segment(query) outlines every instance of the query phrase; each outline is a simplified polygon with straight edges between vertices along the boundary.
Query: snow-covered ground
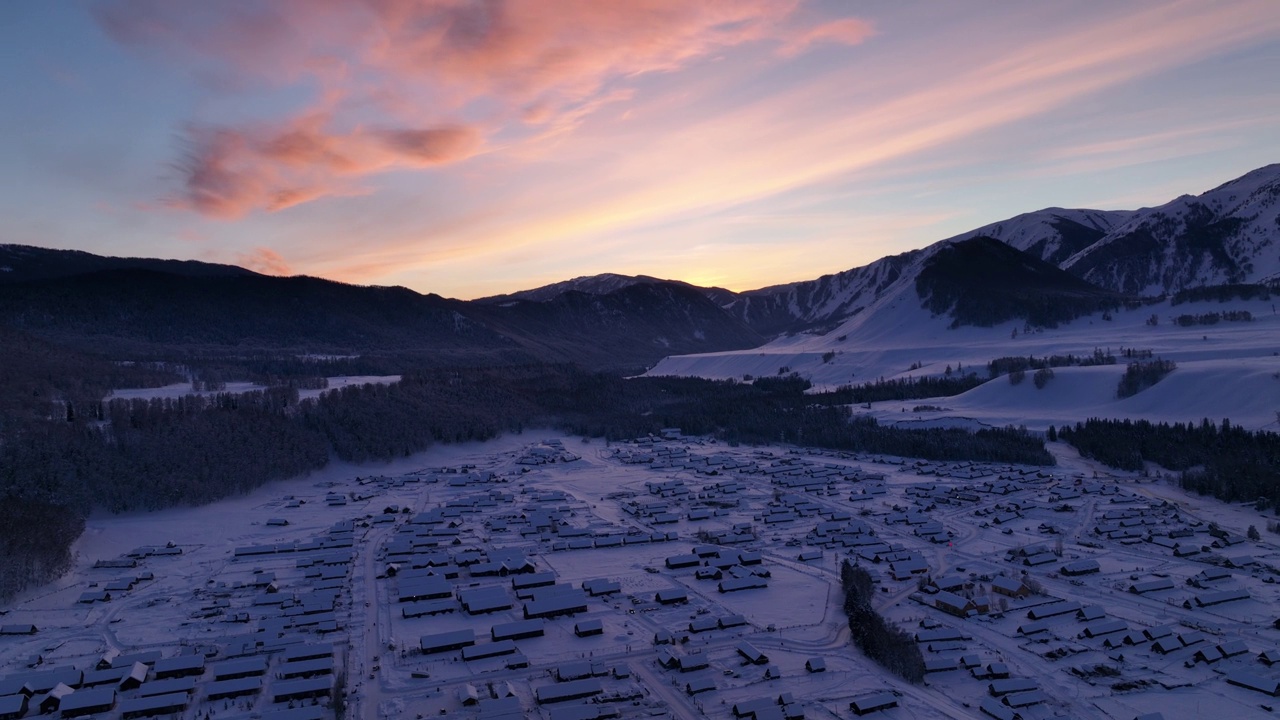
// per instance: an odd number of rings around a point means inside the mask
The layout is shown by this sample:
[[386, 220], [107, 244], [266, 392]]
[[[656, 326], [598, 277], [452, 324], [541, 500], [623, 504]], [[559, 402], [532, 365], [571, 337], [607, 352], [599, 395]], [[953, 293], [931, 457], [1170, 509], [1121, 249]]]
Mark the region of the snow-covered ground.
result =
[[[946, 318], [933, 318], [920, 307], [913, 288], [906, 285], [827, 334], [785, 337], [753, 350], [667, 357], [647, 373], [739, 380], [795, 371], [822, 388], [925, 375], [942, 376], [947, 367], [987, 377], [987, 362], [1002, 356], [1091, 355], [1097, 348], [1118, 355], [1115, 367], [1060, 367], [1046, 387], [1037, 391], [1030, 379], [1017, 387], [1000, 378], [957, 397], [876, 404], [871, 411], [884, 422], [928, 420], [954, 416], [997, 425], [1014, 424], [1036, 429], [1095, 417], [1197, 422], [1206, 417], [1256, 429], [1276, 429], [1280, 406], [1280, 317], [1272, 300], [1161, 304], [1116, 312], [1110, 321], [1097, 314], [1057, 328], [1024, 333], [1023, 323], [1010, 322], [991, 328], [963, 327], [950, 329]], [[1177, 369], [1162, 382], [1126, 400], [1117, 400], [1115, 390], [1126, 361], [1121, 349], [1150, 350], [1156, 356], [1177, 362]], [[1180, 327], [1172, 322], [1172, 317], [1240, 310], [1249, 311], [1255, 320]], [[916, 404], [948, 407], [945, 413], [911, 413]], [[1153, 314], [1160, 320], [1154, 327], [1146, 322]]]
[[[211, 391], [206, 390], [194, 391], [190, 383], [178, 383], [155, 388], [118, 389], [111, 393], [110, 398], [121, 399], [152, 399], [156, 398], [173, 399], [194, 394], [207, 396], [222, 393], [230, 393], [234, 394], [266, 389], [266, 386], [240, 381], [242, 382], [228, 382], [223, 390]], [[396, 375], [387, 376], [337, 376], [328, 378], [328, 387], [321, 389], [307, 389], [298, 391], [300, 399], [317, 397], [326, 392], [352, 385], [377, 384], [391, 384], [399, 381], [402, 376]]]
[[[345, 677], [349, 717], [475, 716], [507, 694], [526, 718], [609, 709], [622, 717], [731, 718], [733, 704], [789, 693], [807, 718], [850, 717], [849, 701], [868, 692], [889, 690], [898, 704], [881, 718], [976, 718], [989, 686], [964, 668], [931, 672], [922, 686], [904, 684], [851, 647], [838, 579], [840, 562], [853, 559], [879, 576], [876, 609], [912, 633], [951, 629], [959, 640], [921, 640], [923, 656], [972, 664], [1004, 663], [1013, 677], [1031, 679], [1046, 697], [1019, 711], [1022, 717], [1126, 718], [1158, 710], [1166, 717], [1268, 717], [1271, 697], [1226, 683], [1226, 674], [1244, 671], [1275, 681], [1280, 673], [1256, 658], [1280, 646], [1280, 631], [1273, 627], [1280, 548], [1260, 512], [1186, 494], [1161, 479], [1112, 475], [1060, 443], [1049, 444], [1060, 465], [1051, 469], [934, 463], [777, 447], [728, 447], [701, 439], [609, 444], [528, 431], [484, 444], [442, 447], [381, 467], [341, 465], [201, 508], [91, 518], [69, 575], [3, 606], [5, 625], [36, 625], [34, 636], [0, 636], [0, 676], [64, 666], [91, 668], [106, 652], [206, 652], [209, 660], [181, 717], [251, 718], [289, 707], [273, 698], [285, 688], [286, 654], [302, 644], [332, 643], [333, 670], [323, 692]], [[513, 584], [530, 575], [487, 575], [484, 562], [524, 562], [554, 575], [550, 597], [581, 596], [584, 580], [617, 582], [618, 592], [583, 599], [584, 610], [544, 620], [534, 636], [515, 639], [515, 654], [465, 660], [462, 654], [493, 647], [492, 628], [522, 620], [526, 601]], [[939, 610], [917, 576], [894, 580], [889, 555], [924, 561], [929, 579], [955, 578], [957, 594], [990, 604], [992, 612], [960, 618]], [[215, 663], [232, 654], [269, 657], [263, 679], [243, 697], [210, 701]], [[1075, 611], [1052, 617], [1028, 636], [1029, 612], [1059, 601], [1079, 602], [1127, 629], [1090, 639]], [[399, 595], [428, 572], [445, 586], [438, 614], [408, 617]], [[1208, 588], [1243, 591], [1248, 597], [1201, 609], [1194, 598], [1208, 591], [1187, 584], [1231, 557], [1238, 566]], [[584, 672], [589, 696], [614, 702], [569, 701], [539, 705], [536, 694]], [[422, 654], [419, 638], [454, 631], [475, 632], [469, 649]], [[468, 614], [458, 597], [491, 586], [507, 607], [488, 614]], [[723, 578], [765, 576], [767, 586], [722, 594], [715, 579], [698, 579], [722, 565]], [[1042, 588], [1025, 599], [998, 596], [990, 583], [1000, 576]], [[101, 561], [118, 561], [141, 546], [181, 549], [181, 555], [145, 554], [135, 567], [94, 567]], [[82, 593], [152, 574], [104, 603], [77, 603]], [[1194, 656], [1236, 639], [1246, 652], [1208, 663]], [[1009, 552], [1039, 544], [1051, 554], [1046, 564], [1027, 566]], [[1072, 579], [1061, 572], [1065, 562], [1095, 559], [1101, 571]], [[1139, 595], [1127, 590], [1135, 581], [1170, 579], [1172, 588]], [[768, 657], [766, 665], [747, 664], [737, 649], [744, 641]], [[686, 672], [659, 664], [668, 656], [692, 665], [699, 652], [707, 667]], [[664, 606], [655, 593], [683, 589], [688, 602]], [[328, 699], [291, 703], [333, 717]], [[695, 565], [672, 569], [666, 559], [698, 553]], [[579, 637], [574, 626], [599, 620], [602, 633]], [[143, 690], [123, 689], [113, 718]], [[1243, 538], [1250, 524], [1264, 531], [1259, 542]], [[1141, 632], [1160, 634], [1176, 639], [1159, 646]], [[1210, 522], [1230, 533], [1224, 540], [1208, 534]], [[826, 662], [823, 673], [805, 669], [814, 658]], [[311, 606], [330, 592], [330, 608]], [[713, 688], [690, 695], [689, 683]]]

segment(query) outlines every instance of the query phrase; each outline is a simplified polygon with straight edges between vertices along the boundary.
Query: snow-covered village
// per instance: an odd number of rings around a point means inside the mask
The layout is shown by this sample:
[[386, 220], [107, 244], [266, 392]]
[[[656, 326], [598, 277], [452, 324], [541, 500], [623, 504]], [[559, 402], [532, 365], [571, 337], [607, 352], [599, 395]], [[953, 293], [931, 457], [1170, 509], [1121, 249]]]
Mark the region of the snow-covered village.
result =
[[[247, 496], [200, 508], [91, 518], [70, 574], [5, 608], [0, 657], [6, 717], [37, 713], [133, 717], [328, 718], [342, 711], [357, 717], [735, 718], [930, 717], [1179, 717], [1197, 705], [1237, 717], [1266, 717], [1280, 679], [1280, 630], [1274, 626], [1280, 549], [1258, 512], [1188, 495], [1157, 476], [1113, 473], [1060, 447], [1057, 467], [935, 462], [798, 448], [728, 446], [672, 430], [664, 435], [614, 443], [528, 434], [422, 454], [377, 475], [351, 475], [355, 468], [335, 467], [310, 480], [271, 484]], [[908, 683], [852, 649], [840, 575], [845, 564], [865, 570], [874, 585], [873, 607], [906, 633], [923, 658], [924, 682]]]

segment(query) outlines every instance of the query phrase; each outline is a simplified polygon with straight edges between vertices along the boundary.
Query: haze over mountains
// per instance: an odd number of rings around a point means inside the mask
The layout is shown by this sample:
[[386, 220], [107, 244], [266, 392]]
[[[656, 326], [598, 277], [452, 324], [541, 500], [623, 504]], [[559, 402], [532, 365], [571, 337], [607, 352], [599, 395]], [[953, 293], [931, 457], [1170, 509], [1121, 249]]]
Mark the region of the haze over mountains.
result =
[[439, 364], [539, 361], [572, 361], [593, 368], [639, 368], [673, 355], [753, 348], [781, 335], [829, 332], [856, 318], [870, 333], [871, 316], [900, 305], [929, 308], [926, 316], [942, 316], [949, 327], [988, 326], [1013, 319], [1047, 328], [1137, 298], [1226, 283], [1267, 283], [1280, 277], [1280, 165], [1268, 165], [1198, 196], [1183, 196], [1161, 206], [1128, 211], [1047, 208], [976, 229], [920, 249], [811, 280], [739, 292], [641, 276], [604, 274], [474, 301], [460, 301], [398, 288], [352, 286], [315, 278], [264, 276], [238, 267], [187, 261], [100, 257], [86, 253], [0, 245], [0, 324], [76, 348], [138, 360], [170, 355], [180, 348], [208, 354], [267, 352], [400, 355]]

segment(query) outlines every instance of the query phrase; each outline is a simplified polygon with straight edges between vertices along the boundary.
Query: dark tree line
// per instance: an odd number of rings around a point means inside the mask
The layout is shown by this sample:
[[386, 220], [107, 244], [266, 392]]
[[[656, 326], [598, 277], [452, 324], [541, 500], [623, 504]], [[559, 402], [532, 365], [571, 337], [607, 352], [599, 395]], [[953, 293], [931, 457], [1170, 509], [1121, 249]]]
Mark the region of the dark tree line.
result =
[[176, 505], [205, 503], [248, 491], [268, 481], [291, 477], [324, 466], [330, 453], [322, 438], [308, 431], [289, 414], [289, 398], [277, 393], [249, 393], [207, 399], [196, 395], [174, 400], [118, 400], [93, 403], [93, 413], [84, 413], [71, 421], [40, 419], [9, 423], [0, 444], [0, 507], [13, 516], [0, 523], [0, 599], [56, 576], [69, 567], [71, 545], [83, 529], [85, 516], [96, 506], [114, 511], [135, 509], [152, 510]]
[[[250, 354], [241, 356], [208, 355], [186, 352], [174, 354], [170, 360], [174, 364], [184, 367], [195, 380], [218, 382], [246, 381], [266, 386], [273, 386], [301, 382], [299, 389], [306, 389], [305, 383], [315, 383], [328, 377], [399, 374], [407, 364], [415, 364], [410, 357], [387, 357], [376, 355], [343, 356]], [[428, 366], [423, 361], [417, 365]]]
[[1052, 355], [1041, 358], [1030, 356], [1007, 356], [994, 359], [987, 364], [988, 376], [993, 379], [1002, 375], [1018, 371], [1036, 370], [1059, 367], [1109, 365], [1116, 364], [1116, 357], [1108, 350], [1104, 351], [1096, 347], [1092, 354], [1087, 356], [1063, 355]]
[[60, 415], [101, 399], [113, 388], [133, 387], [138, 388], [157, 387], [183, 381], [184, 377], [163, 365], [148, 363], [120, 363], [83, 353], [72, 352], [24, 333], [0, 326], [0, 438], [5, 437], [6, 424]]
[[973, 432], [957, 429], [907, 429], [879, 426], [872, 418], [854, 418], [845, 392], [805, 394], [809, 382], [795, 376], [764, 377], [751, 384], [690, 378], [641, 378], [626, 380], [612, 375], [583, 372], [569, 365], [533, 365], [502, 368], [460, 369], [407, 373], [399, 384], [345, 388], [301, 403], [299, 415], [304, 426], [322, 433], [338, 457], [350, 461], [386, 460], [422, 450], [434, 443], [489, 439], [503, 432], [537, 426], [554, 427], [574, 434], [618, 440], [653, 434], [665, 427], [681, 427], [687, 434], [710, 435], [732, 443], [788, 443], [943, 460], [971, 460], [1049, 464], [1053, 462], [1040, 440], [1021, 430], [1006, 428]]
[[918, 646], [910, 634], [885, 620], [871, 605], [874, 589], [872, 578], [866, 570], [845, 560], [841, 567], [841, 583], [844, 594], [843, 608], [847, 616], [853, 643], [869, 658], [886, 669], [912, 683], [922, 683], [925, 676], [925, 664]]
[[887, 381], [883, 379], [855, 386], [843, 386], [834, 391], [833, 396], [840, 398], [843, 402], [857, 404], [894, 400], [895, 401], [955, 396], [977, 387], [985, 382], [974, 373], [964, 375], [954, 375], [938, 377], [923, 376], [918, 378], [912, 377]]
[[1250, 300], [1254, 299], [1267, 300], [1271, 298], [1273, 293], [1280, 292], [1280, 282], [1274, 282], [1270, 284], [1226, 284], [1191, 288], [1179, 291], [1173, 294], [1169, 303], [1175, 306], [1183, 303], [1201, 301], [1212, 301], [1225, 302], [1235, 299]]
[[1224, 421], [1217, 425], [1206, 419], [1199, 423], [1155, 424], [1145, 421], [1091, 419], [1071, 427], [1063, 427], [1058, 434], [1085, 455], [1122, 470], [1139, 471], [1147, 460], [1171, 470], [1181, 471], [1181, 487], [1228, 501], [1251, 501], [1264, 499], [1263, 505], [1280, 508], [1280, 434], [1261, 431], [1251, 432]]
[[1154, 385], [1176, 369], [1176, 363], [1171, 360], [1156, 359], [1143, 361], [1136, 361], [1129, 363], [1124, 374], [1119, 381], [1116, 394], [1121, 399], [1130, 397]]
[[84, 516], [57, 504], [33, 499], [7, 498], [0, 506], [0, 563], [0, 599], [8, 598], [30, 586], [58, 576], [70, 569], [73, 562], [71, 546], [84, 530]]
[[1232, 322], [1251, 322], [1254, 318], [1248, 310], [1237, 310], [1235, 311], [1214, 312], [1201, 314], [1182, 314], [1174, 318], [1174, 323], [1181, 327], [1189, 327], [1199, 325], [1215, 325], [1221, 321]]

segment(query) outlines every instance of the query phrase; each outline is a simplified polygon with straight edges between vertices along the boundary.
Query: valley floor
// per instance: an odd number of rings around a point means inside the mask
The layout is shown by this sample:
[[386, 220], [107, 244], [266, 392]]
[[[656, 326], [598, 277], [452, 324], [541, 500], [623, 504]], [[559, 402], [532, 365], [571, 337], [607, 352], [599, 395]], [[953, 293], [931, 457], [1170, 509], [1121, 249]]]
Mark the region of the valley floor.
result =
[[[0, 697], [27, 684], [33, 714], [57, 668], [72, 668], [118, 691], [104, 717], [122, 717], [159, 687], [157, 659], [193, 653], [206, 660], [170, 716], [188, 718], [333, 718], [340, 695], [351, 717], [731, 717], [735, 706], [758, 700], [790, 716], [851, 718], [850, 702], [881, 691], [895, 704], [879, 718], [974, 718], [985, 701], [1012, 713], [977, 675], [996, 662], [1044, 694], [1014, 696], [1021, 718], [1128, 718], [1157, 710], [1167, 717], [1268, 717], [1271, 696], [1227, 682], [1234, 674], [1276, 685], [1280, 672], [1258, 659], [1280, 647], [1274, 626], [1280, 547], [1259, 512], [1187, 494], [1160, 479], [1114, 475], [1055, 442], [1056, 469], [937, 463], [780, 447], [729, 447], [696, 437], [614, 444], [527, 432], [488, 443], [441, 448], [380, 468], [342, 465], [206, 507], [90, 519], [72, 573], [3, 607], [5, 628], [35, 626], [35, 634], [0, 636]], [[886, 673], [853, 648], [841, 606], [840, 563], [858, 562], [878, 576], [876, 609], [915, 635], [931, 670], [924, 685], [910, 685]], [[92, 669], [147, 665], [141, 688]], [[1098, 571], [1071, 578], [1064, 564], [1094, 560]], [[1002, 596], [995, 585], [1031, 587], [1026, 597]], [[1138, 594], [1129, 587], [1149, 581], [1171, 586]], [[110, 601], [80, 602], [85, 594], [110, 589]], [[1243, 538], [1250, 524], [1264, 530], [1261, 542]], [[747, 664], [742, 643], [768, 660]], [[940, 609], [957, 598], [978, 611]]]

